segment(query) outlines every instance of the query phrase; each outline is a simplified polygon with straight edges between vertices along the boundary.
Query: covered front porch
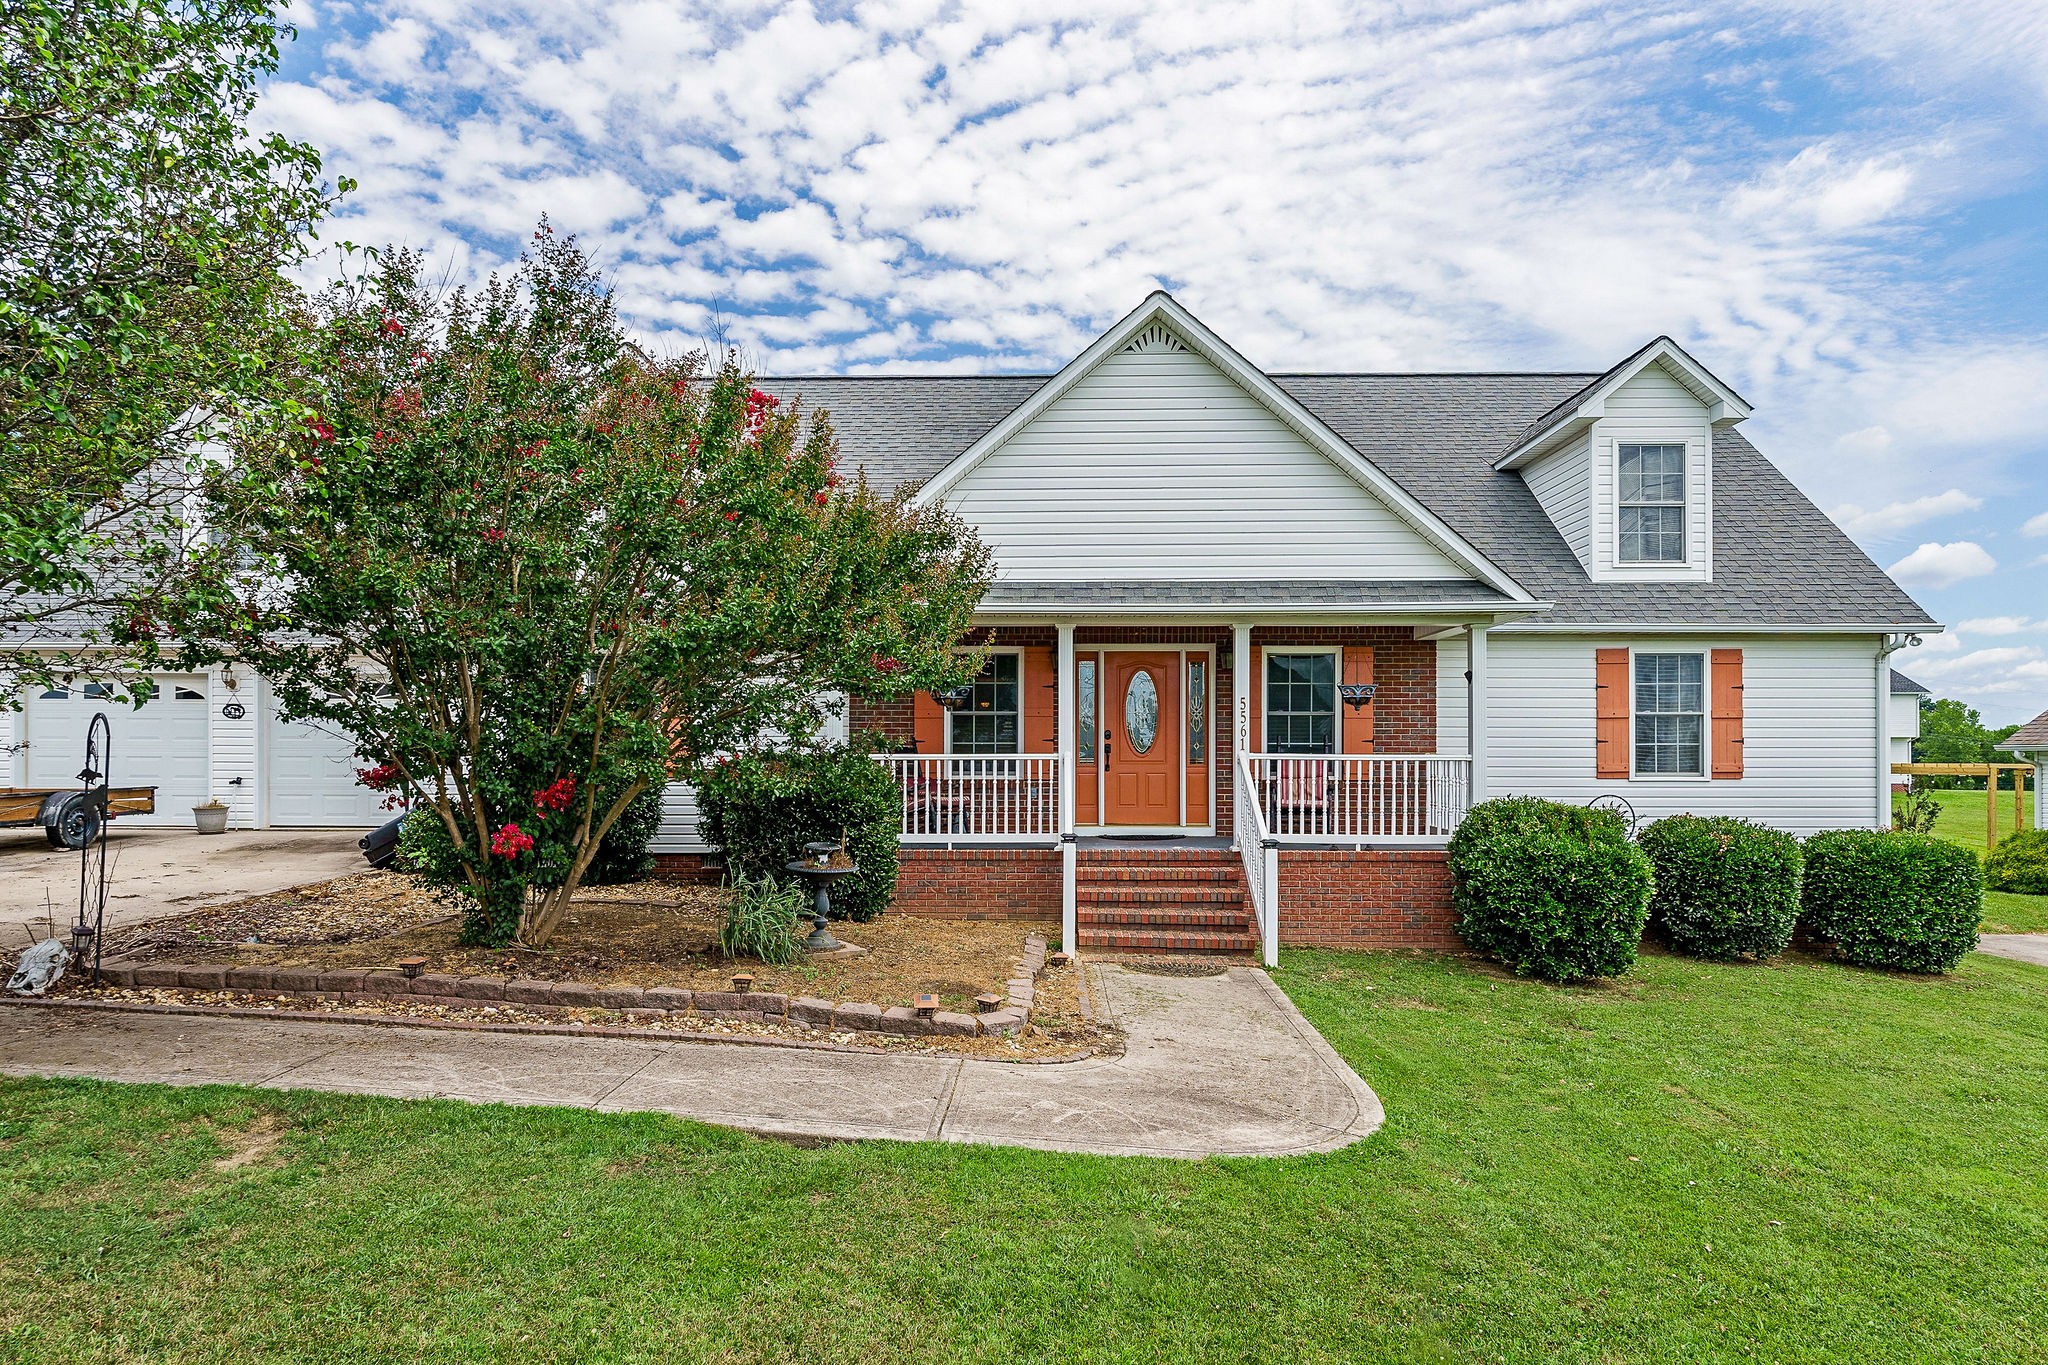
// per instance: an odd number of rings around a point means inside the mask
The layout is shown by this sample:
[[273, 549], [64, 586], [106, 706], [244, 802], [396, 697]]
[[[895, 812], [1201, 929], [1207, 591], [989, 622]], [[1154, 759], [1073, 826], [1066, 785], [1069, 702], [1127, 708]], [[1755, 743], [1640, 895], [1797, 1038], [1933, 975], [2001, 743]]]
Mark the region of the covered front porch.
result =
[[[896, 751], [883, 755], [902, 792], [901, 836], [908, 866], [945, 867], [944, 889], [963, 905], [999, 881], [1043, 911], [1056, 895], [1066, 944], [1229, 946], [1227, 905], [1242, 900], [1246, 946], [1275, 962], [1286, 920], [1339, 914], [1347, 900], [1375, 900], [1378, 870], [1433, 877], [1452, 832], [1485, 791], [1484, 734], [1487, 632], [1497, 617], [1468, 608], [1458, 620], [1380, 612], [1193, 614], [1018, 620], [1013, 612], [993, 617], [977, 642], [989, 651], [979, 678], [953, 694], [919, 694], [853, 710], [852, 727], [888, 734]], [[1166, 905], [1147, 921], [1138, 904]]]

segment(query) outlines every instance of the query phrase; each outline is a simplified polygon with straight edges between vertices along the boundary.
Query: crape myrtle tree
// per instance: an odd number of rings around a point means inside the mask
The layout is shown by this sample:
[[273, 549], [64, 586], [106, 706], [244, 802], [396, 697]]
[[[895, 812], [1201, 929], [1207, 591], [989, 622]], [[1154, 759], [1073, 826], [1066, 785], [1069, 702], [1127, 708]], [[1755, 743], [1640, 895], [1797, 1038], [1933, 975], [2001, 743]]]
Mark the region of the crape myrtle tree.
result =
[[88, 669], [105, 677], [145, 666], [156, 634], [148, 615], [131, 610], [130, 596], [176, 562], [197, 477], [196, 451], [226, 415], [276, 398], [277, 357], [297, 339], [299, 295], [288, 280], [334, 197], [313, 147], [247, 128], [260, 81], [276, 68], [280, 42], [291, 35], [272, 0], [0, 0], [0, 671], [36, 679], [59, 669]]
[[475, 291], [430, 288], [420, 255], [390, 251], [321, 296], [299, 398], [239, 434], [234, 462], [210, 486], [209, 517], [220, 544], [166, 609], [198, 660], [242, 660], [270, 679], [288, 714], [327, 721], [354, 737], [368, 784], [434, 814], [446, 857], [427, 859], [429, 873], [463, 897], [466, 942], [545, 946], [607, 831], [637, 795], [777, 735], [784, 744], [816, 735], [822, 693], [877, 696], [958, 683], [975, 664], [954, 649], [991, 577], [989, 555], [957, 517], [842, 477], [826, 415], [802, 415], [755, 388], [735, 358], [652, 360], [629, 342], [584, 253], [544, 222], [515, 268]]

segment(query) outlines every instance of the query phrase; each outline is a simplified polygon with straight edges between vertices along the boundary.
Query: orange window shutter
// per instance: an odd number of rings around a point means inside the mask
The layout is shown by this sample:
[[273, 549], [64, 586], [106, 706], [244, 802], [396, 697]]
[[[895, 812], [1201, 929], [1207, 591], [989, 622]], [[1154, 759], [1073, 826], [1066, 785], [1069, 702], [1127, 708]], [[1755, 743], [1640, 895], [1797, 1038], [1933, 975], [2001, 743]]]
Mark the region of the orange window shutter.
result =
[[1250, 714], [1248, 718], [1249, 741], [1248, 750], [1254, 752], [1262, 752], [1263, 712], [1265, 704], [1265, 683], [1261, 647], [1252, 645], [1248, 664], [1250, 687]]
[[1023, 725], [1022, 750], [1027, 754], [1056, 752], [1057, 748], [1057, 650], [1048, 648], [1029, 648], [1022, 651], [1020, 671], [1022, 721]]
[[[1343, 739], [1342, 752], [1349, 754], [1371, 754], [1374, 750], [1376, 702], [1369, 702], [1355, 709], [1340, 700], [1339, 707]], [[1345, 647], [1341, 652], [1341, 681], [1345, 684], [1371, 684], [1374, 680], [1374, 650], [1370, 647]]]
[[1744, 771], [1744, 705], [1743, 654], [1740, 649], [1714, 649], [1711, 656], [1711, 747], [1712, 777], [1716, 779], [1740, 779]]
[[925, 691], [921, 690], [913, 693], [913, 736], [916, 753], [927, 755], [943, 754], [946, 748], [944, 734], [946, 721], [944, 709]]
[[1630, 715], [1630, 652], [1625, 648], [1603, 648], [1596, 651], [1596, 775], [1602, 779], [1627, 779], [1630, 775], [1629, 719]]

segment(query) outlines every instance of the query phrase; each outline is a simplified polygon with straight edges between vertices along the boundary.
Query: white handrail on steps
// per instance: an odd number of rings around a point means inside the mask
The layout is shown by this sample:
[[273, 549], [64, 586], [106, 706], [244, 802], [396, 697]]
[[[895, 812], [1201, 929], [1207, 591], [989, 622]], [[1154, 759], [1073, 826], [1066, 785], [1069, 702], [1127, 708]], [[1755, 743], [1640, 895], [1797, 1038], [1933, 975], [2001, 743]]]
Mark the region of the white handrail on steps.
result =
[[1279, 910], [1278, 846], [1265, 820], [1252, 754], [1238, 754], [1235, 802], [1237, 841], [1252, 902], [1254, 921], [1260, 933], [1262, 962], [1268, 967], [1277, 966]]

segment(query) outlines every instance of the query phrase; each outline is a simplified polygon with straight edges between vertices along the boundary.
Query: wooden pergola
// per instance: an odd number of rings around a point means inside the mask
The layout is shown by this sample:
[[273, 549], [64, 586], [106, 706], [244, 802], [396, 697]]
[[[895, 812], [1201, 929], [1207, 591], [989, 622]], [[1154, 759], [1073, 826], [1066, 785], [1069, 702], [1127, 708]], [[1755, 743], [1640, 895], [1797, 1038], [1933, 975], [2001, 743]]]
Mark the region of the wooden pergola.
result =
[[2014, 832], [2024, 830], [2024, 795], [2031, 763], [2007, 762], [1977, 763], [1897, 763], [1890, 766], [1894, 775], [1915, 775], [1981, 777], [1986, 778], [1987, 849], [1995, 846], [2000, 833], [1996, 807], [2001, 771], [2014, 771]]

